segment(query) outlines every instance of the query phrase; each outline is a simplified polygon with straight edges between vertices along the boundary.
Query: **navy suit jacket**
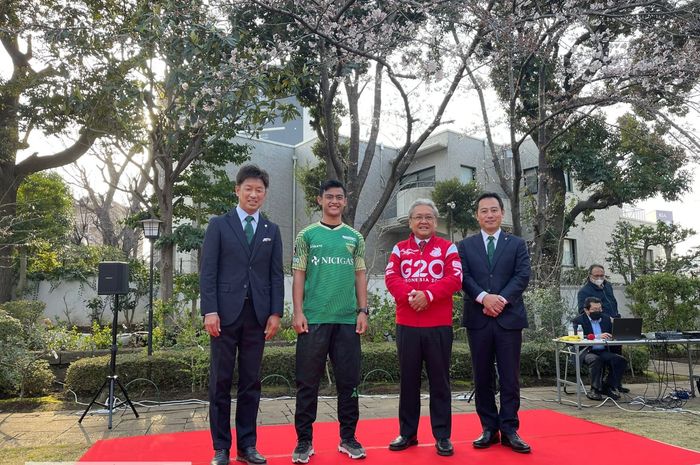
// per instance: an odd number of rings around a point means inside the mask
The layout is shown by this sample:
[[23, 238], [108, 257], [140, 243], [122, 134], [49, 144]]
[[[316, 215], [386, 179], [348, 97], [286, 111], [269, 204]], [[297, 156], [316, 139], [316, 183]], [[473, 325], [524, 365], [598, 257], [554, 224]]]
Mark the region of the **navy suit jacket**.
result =
[[[592, 326], [591, 322], [589, 318], [586, 314], [581, 314], [572, 320], [574, 325], [581, 325], [585, 336], [594, 332]], [[612, 333], [612, 321], [610, 317], [606, 314], [602, 314], [601, 317], [600, 324], [602, 332]]]
[[226, 214], [211, 218], [206, 231], [202, 248], [200, 279], [201, 305], [201, 314], [218, 313], [222, 326], [233, 324], [242, 311], [246, 296], [250, 296], [259, 323], [264, 327], [268, 318], [272, 314], [283, 315], [284, 283], [282, 249], [281, 237], [278, 226], [260, 215], [253, 242], [249, 245], [235, 208]]
[[[571, 321], [575, 325], [581, 325], [585, 337], [589, 334], [594, 333], [591, 322], [588, 316], [584, 313], [579, 315]], [[600, 323], [601, 331], [605, 333], [612, 333], [612, 321], [610, 317], [604, 313], [602, 313]], [[611, 351], [611, 348], [621, 348], [620, 344], [612, 347], [609, 343], [605, 345], [606, 350]], [[590, 346], [581, 351], [581, 359], [588, 352], [589, 352], [591, 348]], [[612, 350], [616, 353], [620, 352]]]
[[483, 306], [475, 300], [482, 291], [503, 296], [509, 302], [496, 320], [503, 329], [522, 329], [528, 327], [527, 317], [522, 295], [528, 285], [530, 277], [530, 260], [525, 241], [521, 238], [501, 231], [496, 247], [492, 265], [489, 266], [485, 245], [480, 232], [464, 239], [459, 243], [458, 248], [463, 270], [463, 289], [465, 293], [464, 302], [463, 325], [469, 329], [479, 329], [485, 326], [492, 317], [484, 315]]

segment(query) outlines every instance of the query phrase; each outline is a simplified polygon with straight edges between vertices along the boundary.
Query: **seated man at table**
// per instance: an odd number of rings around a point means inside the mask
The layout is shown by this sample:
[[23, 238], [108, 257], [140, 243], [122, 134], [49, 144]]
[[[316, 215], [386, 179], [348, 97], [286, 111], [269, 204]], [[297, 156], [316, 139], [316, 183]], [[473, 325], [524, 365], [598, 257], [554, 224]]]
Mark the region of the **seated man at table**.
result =
[[[627, 365], [626, 359], [620, 355], [611, 351], [609, 345], [605, 344], [588, 346], [582, 353], [584, 362], [588, 365], [591, 379], [591, 389], [586, 396], [593, 400], [602, 400], [604, 395], [616, 400], [621, 397], [617, 390], [621, 385], [621, 380]], [[610, 317], [602, 312], [602, 305], [601, 300], [595, 297], [587, 297], [584, 304], [584, 312], [573, 320], [574, 325], [581, 325], [585, 338], [592, 333], [596, 339], [607, 340], [612, 338], [612, 322]], [[607, 367], [607, 375], [603, 381], [604, 367]]]

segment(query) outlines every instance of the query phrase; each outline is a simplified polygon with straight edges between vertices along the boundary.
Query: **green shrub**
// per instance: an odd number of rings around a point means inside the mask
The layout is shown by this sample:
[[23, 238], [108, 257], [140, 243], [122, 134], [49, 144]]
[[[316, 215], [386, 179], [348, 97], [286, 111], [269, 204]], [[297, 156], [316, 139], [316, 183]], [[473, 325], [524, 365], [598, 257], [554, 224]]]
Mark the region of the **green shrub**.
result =
[[38, 301], [17, 300], [4, 303], [2, 306], [9, 314], [20, 321], [22, 327], [20, 333], [21, 336], [27, 349], [36, 350], [41, 350], [43, 345], [42, 339], [44, 328], [42, 324], [37, 323], [42, 316], [45, 307], [45, 303]]
[[527, 315], [529, 326], [523, 332], [523, 340], [529, 342], [534, 342], [542, 344], [551, 344], [551, 340], [566, 333], [563, 321], [569, 321], [576, 314], [574, 309], [567, 307], [560, 296], [558, 288], [533, 288], [526, 291], [523, 297], [527, 311]]
[[11, 397], [17, 394], [20, 380], [19, 374], [15, 362], [20, 352], [19, 348], [2, 344], [0, 344], [0, 372], [0, 397]]
[[[367, 382], [388, 381], [398, 382], [399, 378], [399, 368], [396, 347], [396, 343], [384, 342], [379, 343], [366, 343], [362, 345], [361, 380], [367, 378]], [[368, 373], [371, 376], [367, 377]]]
[[18, 396], [23, 397], [42, 396], [51, 389], [55, 377], [49, 368], [48, 362], [37, 358], [39, 354], [29, 351], [22, 344], [9, 346], [0, 344], [0, 368], [0, 397], [9, 397]]
[[453, 347], [450, 371], [451, 378], [454, 380], [468, 381], [472, 380], [473, 374], [473, 369], [471, 360], [471, 356], [468, 345], [465, 343], [454, 343]]
[[649, 366], [650, 358], [650, 353], [648, 347], [644, 346], [638, 346], [628, 345], [623, 347], [623, 356], [627, 359], [636, 375], [644, 373]]
[[26, 368], [22, 378], [20, 389], [20, 397], [35, 397], [45, 395], [51, 390], [55, 377], [49, 367], [49, 363], [44, 360], [33, 360]]
[[97, 321], [93, 320], [91, 328], [91, 338], [95, 349], [103, 349], [110, 348], [112, 340], [111, 337], [111, 326], [107, 326], [101, 327]]
[[685, 276], [667, 272], [662, 272], [641, 276], [626, 288], [626, 293], [631, 299], [630, 309], [634, 316], [643, 318], [645, 331], [700, 329], [700, 279], [696, 277]]
[[[203, 390], [208, 386], [209, 349], [192, 348], [185, 350], [155, 351], [150, 361], [151, 379], [161, 390], [189, 388], [193, 390]], [[399, 383], [399, 368], [395, 342], [372, 343], [362, 342], [361, 383], [384, 382]], [[108, 373], [109, 355], [78, 360], [70, 365], [66, 377], [66, 387], [81, 395], [91, 394], [97, 391]], [[269, 377], [264, 383], [294, 386], [295, 370], [295, 345], [282, 346], [269, 346], [265, 348], [261, 370], [261, 379]], [[556, 373], [553, 343], [523, 343], [521, 362], [521, 374], [526, 377], [554, 377]], [[117, 355], [117, 373], [124, 384], [137, 378], [148, 378], [149, 360], [145, 352]], [[454, 342], [450, 370], [452, 380], [468, 381], [472, 380], [472, 363], [468, 345], [461, 340]], [[625, 346], [625, 355], [633, 364], [635, 373], [642, 373], [648, 365], [649, 354], [645, 347]]]
[[20, 375], [16, 365], [18, 359], [24, 350], [24, 342], [22, 336], [22, 326], [19, 320], [10, 315], [0, 307], [0, 396], [5, 397], [16, 395], [20, 384]]
[[4, 310], [10, 315], [19, 320], [25, 330], [34, 326], [42, 316], [45, 308], [45, 303], [40, 301], [17, 300], [15, 301], [11, 301], [0, 304], [0, 309]]
[[[191, 387], [190, 371], [187, 351], [173, 351], [171, 352], [157, 352], [153, 354], [150, 360], [145, 352], [124, 354], [117, 354], [117, 374], [123, 385], [139, 378], [150, 379], [161, 389], [174, 389]], [[109, 373], [109, 365], [110, 355], [85, 358], [72, 363], [69, 367], [66, 374], [66, 388], [80, 394], [87, 394], [96, 392], [100, 387]]]
[[15, 344], [18, 339], [21, 339], [22, 327], [21, 321], [14, 317], [0, 307], [0, 345], [5, 344]]
[[370, 294], [368, 300], [371, 314], [368, 328], [365, 337], [367, 341], [374, 342], [387, 342], [390, 335], [392, 339], [395, 339], [396, 327], [395, 319], [396, 311], [396, 307], [395, 302], [389, 294], [384, 295]]

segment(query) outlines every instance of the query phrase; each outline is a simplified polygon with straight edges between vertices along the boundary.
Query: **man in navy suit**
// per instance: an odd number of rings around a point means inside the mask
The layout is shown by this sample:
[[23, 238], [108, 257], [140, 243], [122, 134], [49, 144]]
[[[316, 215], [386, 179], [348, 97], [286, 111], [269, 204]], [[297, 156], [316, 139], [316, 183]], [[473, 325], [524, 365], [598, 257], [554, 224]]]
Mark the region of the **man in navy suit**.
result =
[[[621, 385], [621, 379], [627, 367], [627, 360], [614, 349], [622, 347], [606, 344], [589, 346], [582, 354], [583, 360], [589, 367], [591, 382], [591, 389], [586, 396], [592, 400], [601, 401], [605, 395], [617, 401], [621, 396], [617, 391]], [[585, 336], [593, 334], [596, 339], [607, 340], [612, 338], [612, 320], [603, 310], [602, 301], [596, 297], [587, 297], [584, 302], [584, 314], [580, 315], [573, 320], [573, 325], [581, 325]], [[607, 365], [608, 369], [607, 377], [603, 379], [603, 370]]]
[[[505, 210], [501, 199], [496, 193], [484, 193], [477, 200], [477, 218], [481, 229], [479, 233], [460, 241], [458, 248], [463, 270], [464, 309], [463, 324], [467, 329], [474, 374], [476, 407], [483, 429], [482, 435], [473, 442], [474, 448], [487, 448], [499, 441], [506, 446], [517, 452], [528, 453], [532, 449], [516, 434], [519, 427], [518, 411], [520, 404], [520, 388], [519, 383], [522, 330], [528, 326], [525, 308], [522, 297], [530, 279], [530, 261], [525, 241], [500, 229]], [[493, 372], [495, 360], [499, 376], [500, 412], [496, 405]]]
[[235, 191], [239, 201], [238, 206], [226, 214], [210, 219], [203, 243], [200, 280], [201, 298], [201, 312], [204, 317], [204, 326], [210, 337], [209, 415], [211, 432], [215, 454], [211, 465], [228, 465], [232, 441], [230, 420], [231, 412], [231, 392], [233, 373], [238, 355], [238, 377], [236, 425], [237, 460], [251, 464], [264, 464], [267, 460], [256, 450], [256, 421], [261, 389], [260, 371], [265, 340], [272, 338], [279, 328], [283, 310], [284, 284], [281, 237], [278, 226], [259, 214], [269, 185], [269, 174], [255, 165], [244, 165], [237, 174]]

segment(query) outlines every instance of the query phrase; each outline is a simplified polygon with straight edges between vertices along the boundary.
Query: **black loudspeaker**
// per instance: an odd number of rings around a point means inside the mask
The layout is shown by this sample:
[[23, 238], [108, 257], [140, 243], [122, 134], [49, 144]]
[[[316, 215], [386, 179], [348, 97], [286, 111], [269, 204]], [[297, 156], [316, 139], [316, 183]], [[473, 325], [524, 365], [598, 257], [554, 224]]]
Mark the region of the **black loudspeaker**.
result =
[[97, 295], [124, 295], [129, 293], [129, 270], [128, 263], [122, 262], [100, 262], [98, 269], [98, 284]]

